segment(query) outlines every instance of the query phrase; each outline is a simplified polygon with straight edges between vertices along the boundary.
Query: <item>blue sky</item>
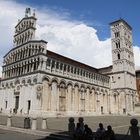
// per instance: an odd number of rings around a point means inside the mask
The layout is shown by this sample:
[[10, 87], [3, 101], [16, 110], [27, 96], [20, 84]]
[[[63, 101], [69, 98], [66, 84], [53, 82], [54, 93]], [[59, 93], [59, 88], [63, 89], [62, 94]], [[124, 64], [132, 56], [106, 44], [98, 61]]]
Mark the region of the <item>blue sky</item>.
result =
[[109, 37], [110, 37], [110, 32], [109, 28], [108, 23], [115, 20], [119, 18], [123, 18], [132, 26], [133, 30], [133, 44], [136, 45], [140, 46], [140, 15], [139, 17], [140, 9], [140, 0], [16, 0], [17, 2], [31, 5], [39, 8], [48, 7], [52, 9], [61, 13], [64, 11], [68, 13], [68, 18], [70, 19], [82, 21], [89, 25], [90, 26], [94, 27], [98, 31], [97, 33], [100, 39], [100, 40], [104, 40]]

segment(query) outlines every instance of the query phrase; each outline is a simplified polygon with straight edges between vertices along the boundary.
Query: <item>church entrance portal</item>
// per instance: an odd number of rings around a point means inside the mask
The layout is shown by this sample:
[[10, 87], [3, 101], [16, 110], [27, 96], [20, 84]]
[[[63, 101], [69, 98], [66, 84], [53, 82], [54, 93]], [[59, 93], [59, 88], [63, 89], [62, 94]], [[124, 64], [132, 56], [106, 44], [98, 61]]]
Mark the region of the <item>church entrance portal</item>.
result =
[[15, 106], [14, 113], [17, 113], [17, 111], [19, 107], [19, 96], [15, 96]]

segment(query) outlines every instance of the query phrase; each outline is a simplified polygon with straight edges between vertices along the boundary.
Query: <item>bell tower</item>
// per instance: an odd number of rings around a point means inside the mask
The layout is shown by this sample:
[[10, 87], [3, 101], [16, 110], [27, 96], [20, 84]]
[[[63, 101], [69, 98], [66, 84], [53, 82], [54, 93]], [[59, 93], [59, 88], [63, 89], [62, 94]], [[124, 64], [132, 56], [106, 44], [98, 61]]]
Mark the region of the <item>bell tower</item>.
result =
[[111, 89], [115, 99], [117, 94], [118, 98], [118, 108], [119, 112], [128, 113], [128, 112], [132, 112], [134, 107], [134, 98], [136, 91], [136, 87], [135, 70], [134, 57], [132, 43], [132, 29], [130, 25], [124, 20], [122, 19], [120, 19], [111, 23], [110, 22], [111, 33], [112, 53], [112, 60], [113, 66], [111, 78]]

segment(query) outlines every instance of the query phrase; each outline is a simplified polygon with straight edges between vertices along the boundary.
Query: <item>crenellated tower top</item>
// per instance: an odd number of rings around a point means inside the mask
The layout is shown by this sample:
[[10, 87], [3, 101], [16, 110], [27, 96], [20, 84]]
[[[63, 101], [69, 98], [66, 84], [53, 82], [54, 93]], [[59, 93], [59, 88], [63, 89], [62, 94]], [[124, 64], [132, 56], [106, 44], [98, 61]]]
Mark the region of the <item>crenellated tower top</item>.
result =
[[25, 12], [25, 16], [22, 20], [18, 21], [18, 23], [15, 27], [14, 42], [13, 40], [14, 44], [14, 48], [15, 47], [25, 44], [27, 42], [35, 39], [36, 22], [37, 18], [36, 20], [35, 14], [35, 9], [32, 14], [31, 12], [31, 9], [30, 8], [26, 8]]

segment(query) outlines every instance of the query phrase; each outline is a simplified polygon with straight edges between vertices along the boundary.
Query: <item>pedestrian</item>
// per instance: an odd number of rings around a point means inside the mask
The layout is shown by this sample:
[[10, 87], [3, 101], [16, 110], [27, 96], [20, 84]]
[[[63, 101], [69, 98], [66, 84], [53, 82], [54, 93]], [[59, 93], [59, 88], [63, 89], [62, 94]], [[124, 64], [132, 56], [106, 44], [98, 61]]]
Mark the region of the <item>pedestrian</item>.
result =
[[84, 140], [92, 140], [93, 138], [93, 134], [91, 128], [90, 129], [86, 123], [84, 126], [85, 130], [84, 128]]
[[99, 127], [96, 131], [95, 138], [95, 140], [104, 140], [105, 138], [105, 130], [102, 123], [99, 123]]
[[114, 131], [113, 131], [111, 126], [109, 125], [108, 124], [107, 129], [105, 132], [105, 139], [108, 140], [116, 140], [115, 137]]
[[77, 124], [74, 135], [74, 140], [85, 140], [83, 139], [84, 133], [84, 132], [82, 128], [81, 129], [81, 125], [82, 124], [78, 123]]

